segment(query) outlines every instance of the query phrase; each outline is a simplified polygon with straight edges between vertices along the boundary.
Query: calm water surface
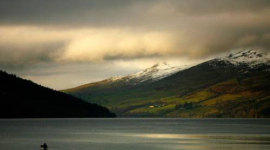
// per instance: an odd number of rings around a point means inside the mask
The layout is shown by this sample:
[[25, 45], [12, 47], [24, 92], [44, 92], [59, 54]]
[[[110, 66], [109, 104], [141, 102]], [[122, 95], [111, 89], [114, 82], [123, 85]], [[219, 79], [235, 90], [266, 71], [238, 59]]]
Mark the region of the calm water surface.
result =
[[30, 119], [28, 120], [0, 120], [0, 150], [39, 150], [39, 146], [45, 142], [49, 145], [49, 150], [270, 150], [270, 119]]

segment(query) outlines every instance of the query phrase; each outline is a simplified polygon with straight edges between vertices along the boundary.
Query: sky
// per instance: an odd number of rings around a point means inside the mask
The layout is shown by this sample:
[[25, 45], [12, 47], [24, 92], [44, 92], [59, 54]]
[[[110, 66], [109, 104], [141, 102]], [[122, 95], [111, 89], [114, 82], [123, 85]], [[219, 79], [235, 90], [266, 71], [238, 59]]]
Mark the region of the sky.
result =
[[57, 90], [69, 88], [115, 76], [131, 74], [151, 66], [157, 63], [165, 61], [173, 65], [183, 65], [194, 64], [229, 53], [233, 51], [254, 48], [270, 51], [270, 0], [264, 0], [140, 0], [45, 0], [0, 0], [0, 69]]

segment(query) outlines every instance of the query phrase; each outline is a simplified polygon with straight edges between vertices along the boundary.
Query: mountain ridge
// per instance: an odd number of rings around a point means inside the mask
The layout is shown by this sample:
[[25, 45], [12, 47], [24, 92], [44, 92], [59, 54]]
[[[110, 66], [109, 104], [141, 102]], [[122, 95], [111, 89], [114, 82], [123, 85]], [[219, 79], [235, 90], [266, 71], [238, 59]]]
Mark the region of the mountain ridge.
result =
[[165, 62], [161, 62], [156, 64], [151, 67], [145, 69], [136, 73], [123, 76], [112, 77], [104, 80], [86, 84], [81, 86], [80, 86], [70, 89], [60, 90], [66, 92], [67, 92], [71, 90], [81, 89], [84, 88], [94, 86], [98, 84], [102, 85], [103, 84], [121, 84], [121, 86], [132, 86], [143, 83], [148, 82], [153, 82], [159, 80], [160, 80], [177, 72], [184, 69], [188, 68], [188, 66], [184, 66], [180, 67], [171, 66]]
[[[258, 103], [264, 102], [267, 109], [269, 109], [270, 81], [270, 68], [268, 54], [260, 56], [263, 52], [255, 50], [247, 50], [221, 58], [216, 58], [177, 72], [160, 80], [156, 81], [129, 87], [118, 86], [116, 83], [114, 86], [107, 85], [99, 86], [99, 85], [75, 91], [66, 92], [86, 100], [106, 106], [114, 112], [123, 117], [210, 117], [269, 117], [269, 111], [265, 110], [264, 106]], [[225, 109], [231, 107], [231, 110], [238, 109], [243, 111], [240, 115], [237, 111], [233, 113], [227, 110]], [[152, 108], [152, 106], [163, 106], [156, 108]], [[254, 55], [259, 57], [249, 58]], [[193, 105], [189, 109], [187, 105]], [[256, 101], [259, 99], [263, 99], [263, 101]], [[245, 109], [249, 112], [244, 112]]]

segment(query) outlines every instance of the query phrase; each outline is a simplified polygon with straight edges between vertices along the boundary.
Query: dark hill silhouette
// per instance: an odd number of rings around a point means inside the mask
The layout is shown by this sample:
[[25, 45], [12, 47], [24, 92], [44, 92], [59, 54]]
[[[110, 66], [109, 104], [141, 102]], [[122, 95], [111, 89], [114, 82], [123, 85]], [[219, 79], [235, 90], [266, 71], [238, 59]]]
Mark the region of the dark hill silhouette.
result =
[[0, 118], [77, 118], [100, 117], [115, 117], [115, 114], [111, 113], [107, 108], [86, 102], [80, 99], [67, 94], [44, 87], [36, 84], [31, 81], [22, 79], [20, 78], [2, 71], [0, 71]]

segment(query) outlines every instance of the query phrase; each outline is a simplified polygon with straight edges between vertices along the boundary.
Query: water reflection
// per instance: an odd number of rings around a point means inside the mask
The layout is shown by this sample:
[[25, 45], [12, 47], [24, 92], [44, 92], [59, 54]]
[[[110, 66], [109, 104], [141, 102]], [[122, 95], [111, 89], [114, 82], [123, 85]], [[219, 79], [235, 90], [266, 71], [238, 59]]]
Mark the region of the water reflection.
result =
[[198, 138], [194, 135], [180, 134], [133, 134], [133, 135], [131, 134], [130, 136], [135, 136], [144, 138], [159, 139], [193, 139]]
[[39, 143], [46, 143], [50, 146], [50, 150], [137, 150], [229, 150], [233, 149], [242, 150], [270, 150], [270, 120], [212, 120], [198, 120], [194, 119], [190, 120], [180, 119], [60, 119], [44, 120], [12, 120], [0, 121], [0, 149], [9, 150], [27, 149], [31, 150], [39, 149]]
[[270, 135], [232, 135], [234, 134], [228, 135], [221, 135], [211, 134], [205, 135], [187, 134], [125, 134], [125, 136], [133, 136], [145, 138], [156, 139], [212, 139], [229, 140], [240, 140], [248, 142], [251, 141], [266, 143], [269, 143], [270, 141]]
[[162, 140], [162, 142], [170, 143], [170, 149], [192, 150], [215, 150], [236, 149], [240, 149], [247, 150], [252, 149], [255, 147], [259, 148], [257, 149], [262, 149], [269, 148], [270, 142], [270, 137], [265, 135], [264, 136], [252, 135], [254, 136], [248, 135], [250, 136], [242, 135], [205, 135], [183, 134], [130, 134], [129, 136], [144, 138], [150, 140]]

